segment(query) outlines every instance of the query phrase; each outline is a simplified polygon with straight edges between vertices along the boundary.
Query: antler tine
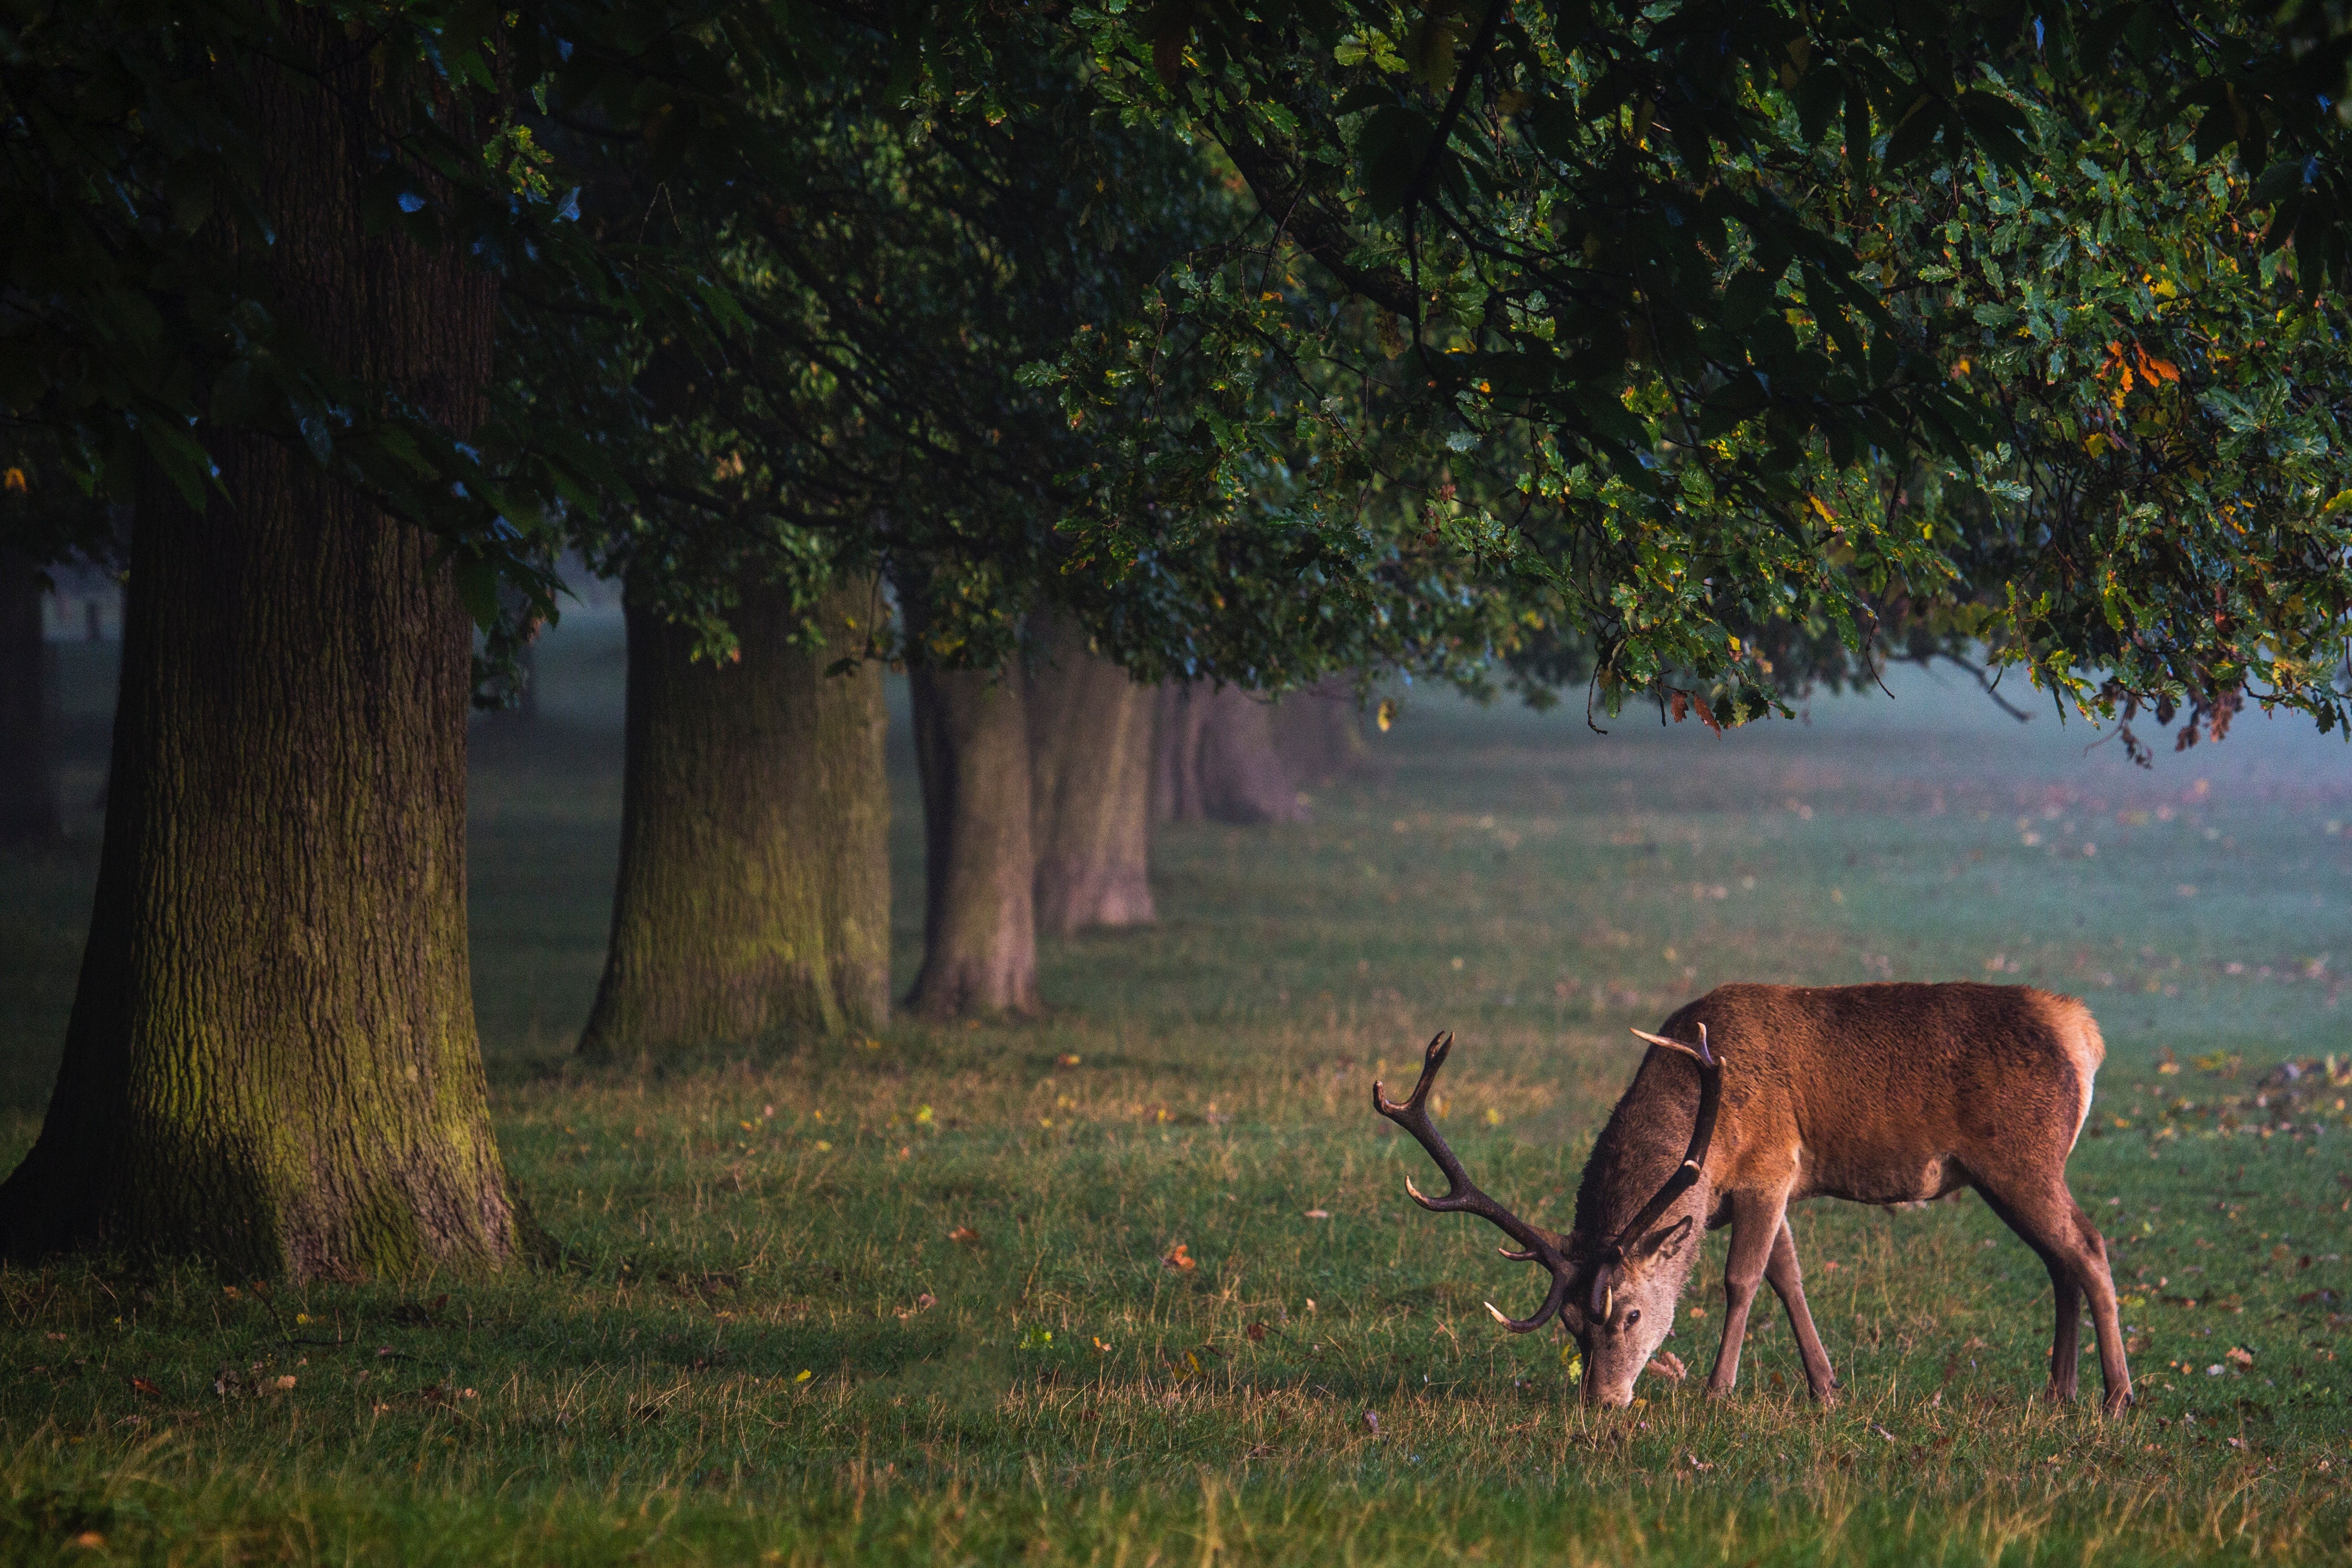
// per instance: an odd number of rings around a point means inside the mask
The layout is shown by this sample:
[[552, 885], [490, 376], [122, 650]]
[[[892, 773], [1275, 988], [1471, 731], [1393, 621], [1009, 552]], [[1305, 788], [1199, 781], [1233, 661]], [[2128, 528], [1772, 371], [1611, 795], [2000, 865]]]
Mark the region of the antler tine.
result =
[[1649, 1044], [1672, 1049], [1692, 1057], [1706, 1066], [1710, 1068], [1718, 1065], [1718, 1058], [1713, 1056], [1708, 1047], [1706, 1025], [1702, 1022], [1697, 1025], [1700, 1037], [1696, 1046], [1638, 1029], [1629, 1031]]
[[1511, 1214], [1475, 1185], [1434, 1126], [1425, 1103], [1436, 1076], [1454, 1043], [1451, 1032], [1441, 1032], [1427, 1046], [1423, 1071], [1410, 1098], [1402, 1104], [1387, 1100], [1381, 1081], [1375, 1080], [1373, 1097], [1376, 1112], [1398, 1124], [1419, 1142], [1447, 1179], [1448, 1192], [1437, 1198], [1422, 1194], [1408, 1177], [1407, 1191], [1421, 1206], [1434, 1212], [1460, 1212], [1476, 1215], [1499, 1227], [1525, 1250], [1502, 1249], [1506, 1258], [1540, 1262], [1554, 1278], [1544, 1304], [1530, 1320], [1512, 1320], [1496, 1311], [1497, 1320], [1516, 1332], [1532, 1331], [1559, 1311], [1566, 1300], [1570, 1267], [1550, 1237]]
[[1500, 1325], [1514, 1333], [1528, 1333], [1540, 1328], [1560, 1310], [1566, 1300], [1570, 1285], [1570, 1276], [1564, 1268], [1554, 1273], [1551, 1286], [1543, 1303], [1534, 1315], [1525, 1320], [1516, 1320], [1507, 1316], [1490, 1301], [1483, 1304]]

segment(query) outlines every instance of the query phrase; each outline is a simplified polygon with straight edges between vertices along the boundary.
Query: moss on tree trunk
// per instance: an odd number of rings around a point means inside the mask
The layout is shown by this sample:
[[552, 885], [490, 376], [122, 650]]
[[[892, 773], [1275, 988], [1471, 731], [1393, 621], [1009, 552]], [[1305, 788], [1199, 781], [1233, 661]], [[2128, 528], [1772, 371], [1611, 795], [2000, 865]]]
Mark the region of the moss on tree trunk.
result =
[[[910, 671], [914, 736], [925, 811], [926, 891], [923, 963], [906, 1005], [924, 1016], [1034, 1012], [1037, 1007], [1030, 748], [1024, 679], [981, 670], [943, 670], [919, 666]], [[920, 595], [901, 594], [911, 637], [919, 638], [922, 617]]]
[[875, 613], [871, 584], [829, 594], [805, 617], [824, 630], [825, 647], [814, 650], [793, 642], [803, 622], [782, 590], [748, 593], [733, 618], [742, 658], [733, 664], [693, 660], [691, 630], [665, 620], [633, 591], [627, 599], [628, 681], [622, 847], [607, 964], [581, 1050], [604, 1057], [656, 1055], [705, 1045], [879, 1027], [888, 1011], [887, 794], [883, 754], [884, 711], [879, 668], [861, 661], [851, 673], [829, 677], [825, 668], [866, 640], [849, 623]]
[[39, 573], [24, 558], [0, 549], [0, 845], [38, 844], [55, 839], [61, 831], [49, 713], [48, 649], [42, 635], [42, 603], [45, 588]]
[[1275, 747], [1271, 705], [1235, 688], [1200, 682], [1161, 688], [1153, 799], [1153, 815], [1165, 821], [1207, 820], [1238, 824], [1303, 821], [1307, 816], [1292, 774]]
[[1030, 669], [1027, 697], [1031, 753], [1035, 920], [1038, 929], [1061, 935], [1092, 926], [1122, 927], [1151, 923], [1156, 917], [1147, 874], [1153, 735], [1158, 704], [1156, 692], [1133, 681], [1120, 667], [1092, 653], [1085, 635], [1066, 621], [1049, 626], [1041, 656]]
[[[432, 542], [373, 508], [297, 448], [258, 438], [215, 437], [223, 491], [199, 514], [166, 485], [144, 494], [133, 539], [104, 847], [90, 930], [58, 1081], [38, 1142], [0, 1190], [0, 1248], [21, 1253], [79, 1247], [201, 1256], [238, 1272], [340, 1276], [503, 1259], [516, 1251], [522, 1225], [492, 1133], [472, 1013], [466, 924], [465, 754], [471, 630], [446, 571], [427, 571]], [[457, 254], [365, 234], [358, 200], [383, 134], [371, 111], [370, 64], [314, 13], [287, 13], [293, 47], [338, 63], [315, 79], [264, 72], [252, 84], [280, 307], [347, 370], [386, 380], [462, 429], [479, 416], [495, 321], [496, 284]]]

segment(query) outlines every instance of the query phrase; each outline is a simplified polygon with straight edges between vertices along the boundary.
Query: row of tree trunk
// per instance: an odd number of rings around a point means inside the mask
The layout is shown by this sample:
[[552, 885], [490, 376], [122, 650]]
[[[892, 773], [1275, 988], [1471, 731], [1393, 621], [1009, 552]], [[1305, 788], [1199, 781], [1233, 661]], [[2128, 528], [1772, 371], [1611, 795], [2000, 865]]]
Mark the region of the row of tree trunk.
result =
[[[634, 595], [627, 600], [628, 682], [622, 846], [606, 968], [580, 1048], [592, 1058], [637, 1058], [793, 1035], [834, 1036], [877, 1029], [888, 1016], [888, 891], [881, 679], [872, 664], [824, 673], [863, 642], [854, 617], [872, 613], [873, 584], [841, 589], [803, 616], [778, 590], [749, 595], [733, 619], [741, 657], [728, 665], [694, 658], [691, 636]], [[1146, 864], [1151, 818], [1293, 821], [1304, 814], [1296, 779], [1351, 765], [1339, 722], [1353, 723], [1353, 702], [1321, 692], [1302, 696], [1289, 729], [1307, 742], [1286, 756], [1264, 704], [1231, 689], [1140, 687], [1065, 623], [1045, 626], [1034, 658], [1010, 671], [915, 669], [909, 679], [926, 843], [924, 959], [905, 1004], [919, 1016], [1034, 1013], [1038, 1007], [1036, 935], [1148, 924], [1155, 918]], [[921, 604], [910, 595], [904, 607], [919, 636]]]
[[[55, 1089], [36, 1146], [0, 1186], [0, 1255], [87, 1249], [202, 1257], [229, 1272], [308, 1279], [496, 1264], [532, 1247], [534, 1234], [495, 1142], [474, 1018], [467, 949], [466, 797], [471, 626], [434, 541], [288, 446], [235, 434], [213, 440], [219, 483], [202, 510], [162, 482], [138, 499], [100, 864], [85, 954]], [[791, 1031], [867, 1028], [887, 1011], [887, 900], [879, 675], [825, 675], [841, 605], [816, 606], [823, 648], [791, 640], [794, 612], [753, 595], [740, 667], [695, 666], [680, 635], [633, 604], [624, 842], [609, 961], [585, 1043], [608, 1055]], [[1034, 931], [1150, 919], [1142, 858], [1154, 700], [1058, 635], [1039, 668], [1005, 676], [925, 674], [914, 685], [929, 849], [926, 963], [910, 1002], [924, 1014], [1035, 1005]], [[282, 315], [349, 374], [383, 385], [461, 433], [481, 418], [499, 288], [453, 243], [425, 245], [366, 220], [385, 122], [405, 112], [327, 16], [296, 7], [281, 18], [290, 53], [320, 68], [257, 71], [249, 80], [262, 210], [280, 216], [266, 256]], [[1263, 710], [1198, 692], [1181, 698], [1191, 762], [1162, 768], [1172, 814], [1213, 813], [1244, 795], [1283, 816], [1285, 792], [1192, 707], [1263, 724]], [[46, 759], [37, 583], [0, 570], [0, 743]], [[10, 833], [55, 831], [46, 763], [0, 802]]]

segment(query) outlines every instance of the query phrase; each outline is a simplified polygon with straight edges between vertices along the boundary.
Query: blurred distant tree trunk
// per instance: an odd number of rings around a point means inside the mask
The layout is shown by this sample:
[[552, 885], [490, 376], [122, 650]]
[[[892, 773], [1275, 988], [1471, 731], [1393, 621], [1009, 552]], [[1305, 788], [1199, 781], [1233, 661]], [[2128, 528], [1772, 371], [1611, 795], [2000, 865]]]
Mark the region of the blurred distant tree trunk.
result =
[[[731, 618], [741, 653], [736, 663], [693, 659], [694, 632], [664, 618], [634, 586], [625, 600], [628, 670], [621, 856], [605, 973], [579, 1048], [593, 1057], [628, 1058], [795, 1035], [833, 1035], [880, 1027], [888, 1014], [887, 792], [882, 747], [885, 720], [879, 668], [859, 658], [850, 672], [828, 676], [827, 666], [861, 651], [876, 597], [870, 582], [834, 590], [803, 614], [780, 587], [748, 592]], [[817, 648], [795, 639], [813, 623], [824, 637]]]
[[42, 602], [46, 588], [41, 574], [26, 558], [0, 550], [0, 845], [27, 845], [53, 841], [61, 832], [49, 710], [49, 656], [42, 627]]
[[[382, 512], [299, 447], [259, 437], [213, 436], [219, 489], [198, 512], [160, 479], [149, 483], [134, 530], [104, 842], [90, 927], [58, 1081], [37, 1143], [0, 1190], [0, 1250], [23, 1254], [88, 1246], [128, 1256], [194, 1253], [232, 1272], [313, 1278], [394, 1273], [511, 1257], [528, 1232], [495, 1142], [474, 1024], [467, 931], [466, 754], [471, 626], [433, 538]], [[497, 321], [498, 284], [460, 251], [370, 231], [360, 206], [385, 135], [379, 77], [331, 16], [287, 7], [275, 43], [310, 66], [258, 68], [244, 82], [257, 126], [259, 195], [278, 237], [265, 255], [284, 310], [338, 366], [386, 382], [461, 432], [481, 417]]]
[[1146, 872], [1157, 692], [1132, 680], [1120, 667], [1092, 653], [1085, 635], [1066, 620], [1049, 626], [1044, 649], [1030, 673], [1027, 696], [1031, 753], [1035, 917], [1038, 929], [1061, 935], [1091, 926], [1121, 927], [1151, 923], [1156, 917]]
[[1367, 768], [1371, 755], [1363, 735], [1355, 687], [1346, 676], [1332, 676], [1315, 685], [1286, 695], [1277, 705], [1271, 724], [1276, 749], [1290, 776], [1302, 784], [1322, 786]]
[[[929, 1017], [1032, 1012], [1037, 1009], [1031, 761], [1024, 681], [1017, 672], [940, 669], [919, 664], [909, 671], [915, 747], [924, 802], [926, 890], [923, 963], [906, 1003], [911, 1011]], [[922, 606], [919, 594], [901, 594], [911, 640], [920, 635]]]
[[1207, 820], [1237, 824], [1305, 821], [1294, 776], [1275, 746], [1271, 705], [1234, 687], [1217, 688], [1207, 682], [1165, 685], [1160, 691], [1153, 811], [1161, 820]]

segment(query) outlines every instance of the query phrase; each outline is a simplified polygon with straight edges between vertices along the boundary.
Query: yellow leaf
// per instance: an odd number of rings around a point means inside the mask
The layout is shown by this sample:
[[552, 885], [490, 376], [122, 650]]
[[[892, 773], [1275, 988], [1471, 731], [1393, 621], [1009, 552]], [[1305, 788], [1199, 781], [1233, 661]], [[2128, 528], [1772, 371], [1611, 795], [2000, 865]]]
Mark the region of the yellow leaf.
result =
[[[1379, 704], [1375, 717], [1377, 727], [1383, 733], [1391, 730], [1395, 717], [1396, 704], [1392, 699], [1383, 699]], [[2338, 497], [2338, 503], [2352, 498], [2352, 491], [2347, 491], [2345, 497]]]
[[1817, 495], [1809, 493], [1806, 498], [1808, 503], [1825, 523], [1835, 525], [1836, 516]]
[[794, 1379], [795, 1385], [804, 1384], [813, 1378], [813, 1370], [803, 1369]]
[[2323, 506], [2320, 515], [2325, 519], [2352, 507], [2352, 489], [2347, 489], [2335, 496]]

